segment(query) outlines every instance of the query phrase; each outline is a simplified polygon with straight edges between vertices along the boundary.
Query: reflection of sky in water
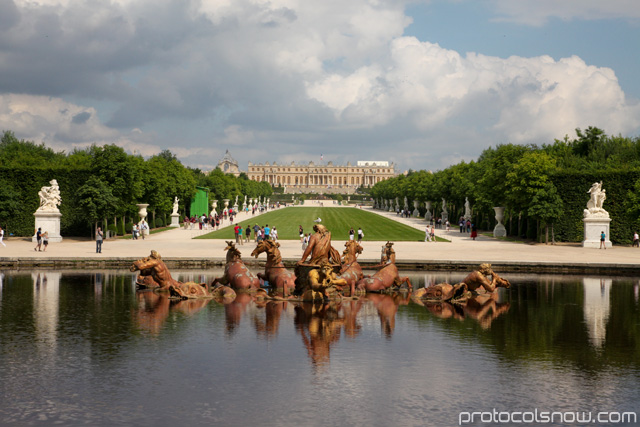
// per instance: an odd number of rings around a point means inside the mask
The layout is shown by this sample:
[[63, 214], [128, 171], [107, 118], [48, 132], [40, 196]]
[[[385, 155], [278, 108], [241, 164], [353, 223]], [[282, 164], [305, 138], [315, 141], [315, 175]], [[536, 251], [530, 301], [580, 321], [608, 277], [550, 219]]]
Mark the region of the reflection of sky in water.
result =
[[[509, 308], [484, 326], [467, 310], [448, 318], [438, 317], [426, 308], [409, 301], [381, 295], [326, 308], [284, 303], [257, 304], [245, 297], [225, 306], [215, 301], [172, 302], [152, 293], [134, 292], [130, 273], [48, 272], [27, 274], [7, 272], [0, 288], [0, 381], [4, 397], [0, 404], [0, 424], [42, 422], [155, 425], [196, 424], [249, 425], [335, 425], [360, 424], [383, 425], [453, 425], [460, 411], [511, 410], [634, 410], [639, 389], [638, 306], [635, 281], [605, 279], [603, 295], [599, 277], [594, 288], [588, 277], [503, 275], [513, 282], [512, 290], [500, 290], [497, 301]], [[460, 280], [466, 273], [411, 273], [410, 277], [416, 289], [426, 283]], [[176, 271], [173, 276], [181, 280], [212, 280], [215, 275]], [[617, 325], [628, 325], [628, 330], [616, 331]]]

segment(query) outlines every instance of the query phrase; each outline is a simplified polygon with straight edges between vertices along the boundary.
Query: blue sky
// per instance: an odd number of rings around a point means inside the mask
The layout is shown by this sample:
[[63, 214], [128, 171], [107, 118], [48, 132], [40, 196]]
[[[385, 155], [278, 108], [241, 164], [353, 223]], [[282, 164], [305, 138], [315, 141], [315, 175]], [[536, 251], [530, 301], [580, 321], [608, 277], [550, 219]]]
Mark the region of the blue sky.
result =
[[[637, 72], [640, 68], [640, 22], [637, 17], [633, 19], [618, 18], [597, 20], [565, 19], [551, 16], [543, 25], [529, 25], [518, 23], [497, 21], [495, 15], [486, 2], [474, 1], [449, 2], [445, 1], [437, 1], [430, 4], [420, 3], [407, 6], [406, 13], [413, 18], [413, 23], [406, 29], [405, 34], [414, 36], [423, 41], [432, 41], [448, 49], [452, 49], [461, 53], [474, 52], [505, 58], [513, 55], [529, 57], [544, 55], [549, 55], [555, 59], [577, 55], [590, 65], [613, 68], [626, 94], [640, 100], [640, 81], [637, 77]], [[455, 21], [441, 17], [456, 17]]]
[[168, 148], [185, 164], [207, 170], [213, 168], [228, 149], [245, 170], [248, 162], [306, 163], [321, 160], [342, 164], [364, 160], [390, 160], [401, 170], [412, 169], [438, 170], [459, 162], [473, 160], [487, 147], [503, 143], [540, 144], [575, 135], [574, 129], [597, 125], [609, 134], [637, 137], [640, 131], [640, 84], [636, 76], [640, 63], [640, 3], [635, 0], [387, 0], [325, 0], [319, 3], [302, 0], [115, 0], [100, 2], [77, 0], [0, 0], [0, 129], [14, 131], [17, 136], [66, 151], [94, 144], [115, 144], [148, 157]]

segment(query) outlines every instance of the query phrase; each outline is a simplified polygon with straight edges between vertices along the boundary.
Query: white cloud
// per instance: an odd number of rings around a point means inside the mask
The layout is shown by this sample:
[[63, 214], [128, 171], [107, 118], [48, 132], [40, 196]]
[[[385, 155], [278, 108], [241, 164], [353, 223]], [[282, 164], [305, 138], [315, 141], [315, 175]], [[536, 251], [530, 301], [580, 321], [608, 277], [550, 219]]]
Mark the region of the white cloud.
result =
[[[580, 127], [599, 126], [611, 134], [634, 134], [640, 129], [638, 105], [627, 101], [612, 69], [591, 66], [576, 56], [555, 61], [548, 56], [499, 58], [470, 53], [465, 55], [402, 34], [412, 19], [405, 14], [405, 1], [333, 0], [314, 2], [299, 0], [209, 0], [177, 2], [134, 1], [90, 2], [79, 0], [19, 1], [4, 26], [0, 26], [0, 128], [14, 131], [19, 137], [69, 147], [94, 143], [115, 143], [148, 157], [167, 147], [188, 165], [215, 165], [228, 147], [241, 165], [249, 161], [307, 162], [318, 158], [321, 153], [339, 163], [361, 159], [391, 160], [413, 169], [444, 167], [449, 160], [474, 158], [484, 147], [501, 142], [550, 142]], [[496, 1], [491, 2], [501, 18], [535, 25], [555, 15], [564, 19], [589, 19], [605, 9], [598, 1], [586, 0], [582, 13], [573, 1]], [[637, 16], [635, 2], [607, 1], [609, 15]]]

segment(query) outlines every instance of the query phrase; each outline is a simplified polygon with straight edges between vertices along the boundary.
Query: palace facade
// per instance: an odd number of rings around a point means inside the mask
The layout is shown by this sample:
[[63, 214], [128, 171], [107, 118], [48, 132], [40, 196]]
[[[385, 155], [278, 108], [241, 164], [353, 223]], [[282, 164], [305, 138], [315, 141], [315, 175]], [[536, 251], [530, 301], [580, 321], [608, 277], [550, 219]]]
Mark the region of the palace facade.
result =
[[384, 161], [359, 161], [354, 166], [349, 162], [345, 165], [334, 165], [331, 161], [325, 164], [315, 164], [311, 162], [305, 165], [292, 163], [288, 164], [267, 163], [261, 164], [256, 164], [249, 162], [247, 176], [252, 180], [260, 182], [264, 181], [268, 182], [273, 186], [284, 186], [286, 193], [298, 193], [302, 192], [321, 193], [337, 193], [352, 194], [360, 186], [370, 187], [379, 182], [397, 176], [394, 164]]

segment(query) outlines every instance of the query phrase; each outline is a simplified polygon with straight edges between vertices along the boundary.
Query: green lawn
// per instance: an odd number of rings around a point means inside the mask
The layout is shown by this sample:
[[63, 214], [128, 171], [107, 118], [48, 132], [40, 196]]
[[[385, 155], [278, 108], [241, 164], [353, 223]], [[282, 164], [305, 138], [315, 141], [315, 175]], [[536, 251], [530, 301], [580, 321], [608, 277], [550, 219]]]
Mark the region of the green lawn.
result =
[[[373, 213], [356, 208], [306, 207], [288, 207], [272, 211], [254, 218], [238, 222], [245, 230], [248, 223], [252, 226], [256, 223], [261, 226], [268, 224], [270, 228], [277, 227], [279, 240], [299, 240], [298, 226], [302, 225], [305, 233], [313, 233], [314, 219], [321, 217], [322, 223], [331, 231], [333, 240], [349, 240], [349, 228], [353, 227], [355, 232], [361, 226], [364, 233], [364, 240], [375, 241], [424, 241], [424, 232]], [[233, 227], [229, 226], [216, 231], [195, 238], [210, 239], [234, 239]]]

